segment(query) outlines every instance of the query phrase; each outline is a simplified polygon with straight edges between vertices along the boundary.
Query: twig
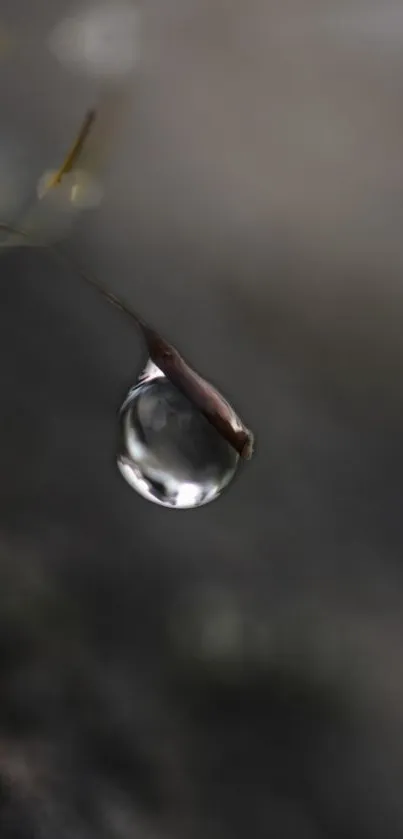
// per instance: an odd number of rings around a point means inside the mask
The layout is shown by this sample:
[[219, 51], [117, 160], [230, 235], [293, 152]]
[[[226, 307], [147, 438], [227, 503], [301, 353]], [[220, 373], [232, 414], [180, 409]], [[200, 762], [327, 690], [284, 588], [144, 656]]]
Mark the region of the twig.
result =
[[74, 165], [78, 160], [86, 140], [89, 134], [96, 117], [96, 113], [95, 109], [91, 109], [87, 113], [77, 136], [58, 171], [53, 175], [48, 184], [45, 193], [49, 190], [60, 184], [64, 175], [71, 171]]
[[[118, 298], [102, 285], [99, 281], [77, 266], [73, 266], [83, 280], [94, 288], [109, 302], [130, 317], [142, 331], [151, 360], [171, 382], [178, 389], [195, 405], [217, 431], [237, 452], [243, 459], [248, 459], [252, 456], [254, 438], [252, 433], [244, 424], [223, 396], [208, 382], [196, 373], [184, 360], [174, 346], [170, 344], [150, 326], [123, 300]], [[92, 109], [87, 114], [79, 133], [62, 165], [50, 183], [48, 189], [58, 184], [65, 173], [71, 170], [81, 151], [97, 113]], [[28, 231], [19, 230], [5, 223], [0, 223], [0, 229], [14, 235], [19, 235], [28, 240], [31, 238]], [[48, 245], [49, 250], [68, 264], [73, 261], [55, 246]]]

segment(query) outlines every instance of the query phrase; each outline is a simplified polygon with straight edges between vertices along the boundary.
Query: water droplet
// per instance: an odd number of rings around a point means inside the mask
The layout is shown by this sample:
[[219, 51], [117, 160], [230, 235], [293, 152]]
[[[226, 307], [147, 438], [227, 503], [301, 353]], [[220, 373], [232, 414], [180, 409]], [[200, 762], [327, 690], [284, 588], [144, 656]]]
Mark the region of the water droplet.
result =
[[178, 509], [194, 508], [210, 502], [217, 498], [234, 477], [239, 461], [239, 456], [197, 409], [152, 365], [148, 365], [138, 384], [131, 389], [120, 411], [120, 436], [117, 462], [121, 473], [131, 487], [146, 499], [163, 506]]
[[45, 172], [40, 179], [37, 188], [38, 197], [42, 199], [46, 196], [53, 198], [55, 204], [58, 204], [61, 208], [70, 206], [70, 209], [82, 210], [95, 208], [101, 203], [103, 195], [103, 190], [101, 184], [90, 174], [83, 170], [76, 170], [63, 175], [60, 183], [54, 184], [54, 178], [59, 173], [55, 170], [50, 170]]

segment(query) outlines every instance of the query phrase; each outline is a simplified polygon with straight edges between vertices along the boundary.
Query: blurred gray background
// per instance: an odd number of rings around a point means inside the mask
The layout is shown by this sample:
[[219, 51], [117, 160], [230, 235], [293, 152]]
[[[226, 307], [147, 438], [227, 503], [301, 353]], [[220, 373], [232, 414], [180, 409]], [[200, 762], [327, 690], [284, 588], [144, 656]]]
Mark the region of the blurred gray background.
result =
[[[221, 388], [256, 434], [256, 456], [219, 502], [184, 513], [157, 508], [133, 493], [115, 469], [117, 410], [145, 360], [141, 343], [131, 324], [83, 283], [77, 271], [41, 247], [17, 246], [0, 252], [0, 359], [2, 390], [0, 428], [0, 834], [5, 839], [163, 838], [388, 839], [403, 837], [403, 577], [401, 504], [403, 485], [403, 293], [403, 5], [393, 0], [284, 0], [280, 5], [267, 0], [142, 0], [136, 7], [57, 0], [2, 0], [0, 20], [0, 212], [5, 222], [39, 224], [42, 240], [64, 238], [64, 250], [161, 329], [199, 371]], [[59, 165], [88, 107], [99, 106], [100, 128], [86, 157], [104, 188], [103, 202], [91, 211], [43, 215], [29, 212], [41, 174]], [[99, 17], [108, 9], [109, 25], [99, 35]]]

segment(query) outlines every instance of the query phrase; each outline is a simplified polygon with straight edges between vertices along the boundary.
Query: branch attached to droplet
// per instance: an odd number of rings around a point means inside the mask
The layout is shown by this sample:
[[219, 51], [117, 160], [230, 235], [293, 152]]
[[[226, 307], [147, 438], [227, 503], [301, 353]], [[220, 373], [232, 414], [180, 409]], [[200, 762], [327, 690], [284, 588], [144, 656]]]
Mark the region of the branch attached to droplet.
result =
[[59, 185], [65, 174], [69, 173], [77, 162], [79, 158], [96, 118], [96, 113], [95, 109], [91, 109], [87, 113], [78, 134], [60, 167], [51, 178], [42, 196], [43, 198], [47, 191]]
[[[253, 453], [254, 438], [252, 433], [244, 424], [223, 396], [208, 382], [200, 376], [186, 363], [177, 350], [144, 321], [130, 306], [102, 286], [100, 282], [77, 266], [75, 266], [81, 278], [105, 297], [108, 301], [131, 317], [142, 332], [152, 361], [179, 391], [194, 404], [219, 433], [237, 452], [243, 459], [250, 459]], [[63, 163], [48, 185], [47, 189], [57, 186], [65, 174], [71, 170], [78, 159], [96, 117], [96, 110], [89, 110], [76, 138]], [[6, 224], [0, 224], [0, 230], [19, 235], [26, 240], [30, 238], [29, 231], [17, 230]], [[69, 261], [62, 251], [55, 247], [49, 246], [50, 250], [57, 256], [65, 261]]]
[[204, 379], [191, 368], [180, 355], [178, 351], [156, 332], [141, 321], [139, 325], [143, 333], [151, 360], [171, 382], [176, 387], [197, 407], [206, 418], [237, 452], [244, 459], [250, 459], [253, 453], [254, 436], [250, 430], [246, 427], [230, 405], [214, 386]]

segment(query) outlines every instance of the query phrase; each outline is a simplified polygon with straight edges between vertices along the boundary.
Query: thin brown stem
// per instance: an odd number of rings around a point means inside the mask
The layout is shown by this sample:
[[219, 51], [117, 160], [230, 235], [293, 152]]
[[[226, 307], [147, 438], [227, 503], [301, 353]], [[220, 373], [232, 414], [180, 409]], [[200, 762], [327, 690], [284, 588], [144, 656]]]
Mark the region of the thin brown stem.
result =
[[[201, 412], [222, 437], [233, 447], [242, 458], [249, 459], [253, 452], [253, 434], [244, 424], [223, 396], [208, 382], [196, 373], [184, 360], [174, 346], [170, 344], [150, 326], [123, 300], [118, 298], [93, 277], [79, 267], [73, 266], [80, 277], [89, 285], [96, 289], [106, 300], [129, 316], [141, 330], [146, 343], [150, 358], [161, 371]], [[89, 111], [77, 137], [62, 165], [51, 182], [50, 187], [58, 185], [65, 173], [71, 170], [78, 157], [95, 118], [95, 111]], [[29, 241], [31, 237], [29, 231], [18, 230], [9, 225], [2, 223], [0, 229], [11, 234], [20, 236]], [[56, 256], [66, 262], [73, 262], [58, 247], [47, 245], [48, 249]]]
[[[75, 264], [74, 268], [82, 279], [104, 297], [107, 301], [130, 317], [141, 330], [151, 359], [160, 370], [201, 412], [217, 431], [237, 452], [243, 459], [250, 459], [253, 453], [253, 434], [244, 424], [223, 396], [208, 382], [196, 373], [185, 361], [173, 345], [168, 342], [154, 329], [124, 300], [115, 296], [95, 278]], [[30, 240], [29, 232], [16, 229], [6, 224], [0, 222], [0, 230], [13, 234], [20, 235], [25, 239]], [[54, 255], [68, 264], [73, 263], [60, 249], [53, 246], [46, 246]]]
[[87, 138], [96, 119], [96, 113], [95, 109], [91, 109], [87, 113], [78, 134], [59, 169], [50, 180], [46, 190], [51, 189], [60, 184], [64, 175], [71, 171], [76, 162], [78, 161]]

